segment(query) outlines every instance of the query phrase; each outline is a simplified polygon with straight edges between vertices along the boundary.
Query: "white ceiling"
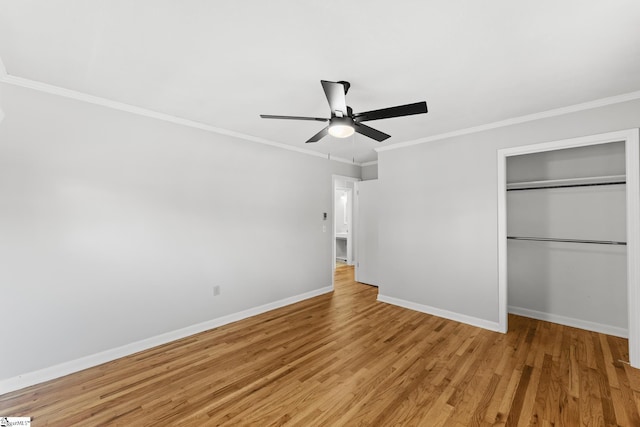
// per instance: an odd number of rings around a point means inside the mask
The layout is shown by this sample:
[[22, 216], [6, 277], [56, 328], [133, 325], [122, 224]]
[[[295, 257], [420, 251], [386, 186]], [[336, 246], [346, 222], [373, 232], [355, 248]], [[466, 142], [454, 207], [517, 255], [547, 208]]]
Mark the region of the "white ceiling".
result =
[[[374, 147], [387, 146], [516, 117], [640, 90], [640, 0], [540, 0], [527, 2], [510, 0], [364, 1], [239, 0], [235, 1], [187, 0], [59, 0], [0, 0], [0, 56], [9, 75], [65, 88], [244, 134], [361, 162], [376, 160]], [[304, 144], [324, 123], [259, 119], [259, 113], [329, 117], [329, 109], [319, 80], [351, 81], [347, 102], [356, 112], [427, 100], [429, 114], [366, 123], [393, 136], [380, 144], [360, 135], [343, 141], [329, 136], [315, 144]]]

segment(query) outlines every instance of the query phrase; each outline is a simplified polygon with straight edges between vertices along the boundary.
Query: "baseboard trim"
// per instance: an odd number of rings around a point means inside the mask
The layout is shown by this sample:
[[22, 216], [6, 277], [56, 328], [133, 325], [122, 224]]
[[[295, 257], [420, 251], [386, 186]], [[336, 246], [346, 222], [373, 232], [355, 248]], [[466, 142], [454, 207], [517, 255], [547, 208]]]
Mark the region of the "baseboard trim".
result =
[[207, 321], [145, 339], [118, 347], [35, 371], [19, 375], [11, 378], [0, 380], [0, 395], [58, 378], [93, 367], [161, 345], [196, 334], [289, 305], [333, 291], [333, 287], [329, 286], [298, 295]]
[[499, 325], [497, 322], [493, 322], [478, 318], [426, 305], [408, 301], [384, 295], [379, 294], [377, 300], [386, 303], [440, 317], [477, 327], [497, 332], [499, 332]]
[[572, 318], [560, 315], [533, 310], [520, 307], [508, 306], [508, 312], [512, 314], [518, 315], [544, 321], [546, 321], [563, 325], [605, 334], [624, 338], [628, 338], [628, 329], [617, 327], [579, 319]]

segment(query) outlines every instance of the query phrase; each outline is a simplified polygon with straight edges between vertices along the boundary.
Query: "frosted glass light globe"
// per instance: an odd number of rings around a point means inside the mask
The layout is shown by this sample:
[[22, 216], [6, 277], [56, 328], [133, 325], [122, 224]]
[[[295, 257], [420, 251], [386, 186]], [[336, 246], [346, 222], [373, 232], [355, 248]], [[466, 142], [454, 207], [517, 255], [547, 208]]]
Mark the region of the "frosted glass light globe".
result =
[[354, 128], [348, 125], [333, 125], [328, 130], [329, 134], [337, 138], [345, 138], [350, 136], [354, 134]]
[[334, 117], [331, 122], [328, 132], [331, 136], [338, 138], [345, 138], [350, 136], [354, 134], [355, 130], [351, 119], [346, 117]]

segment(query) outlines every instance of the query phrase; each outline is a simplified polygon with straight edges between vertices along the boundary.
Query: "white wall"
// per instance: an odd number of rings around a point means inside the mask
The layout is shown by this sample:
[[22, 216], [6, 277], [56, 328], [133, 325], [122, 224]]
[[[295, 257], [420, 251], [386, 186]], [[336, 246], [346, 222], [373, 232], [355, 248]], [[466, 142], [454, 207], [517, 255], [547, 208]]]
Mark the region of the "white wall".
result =
[[362, 180], [374, 180], [378, 178], [378, 165], [376, 164], [370, 164], [372, 165], [367, 165], [362, 167]]
[[[552, 242], [514, 241], [508, 240], [508, 302], [511, 312], [527, 315], [616, 335], [627, 336], [627, 254], [625, 246]], [[625, 187], [619, 186], [572, 188], [509, 192], [507, 196], [508, 235], [581, 239], [626, 241]]]
[[[0, 83], [0, 95], [6, 116], [0, 127], [0, 289], [3, 317], [0, 327], [3, 349], [0, 359], [0, 380], [9, 378], [265, 304], [331, 286], [332, 234], [322, 212], [332, 213], [332, 174], [359, 177], [358, 167], [176, 125]], [[213, 297], [213, 285], [221, 285], [221, 296]]]
[[380, 207], [381, 295], [448, 313], [466, 321], [490, 327], [498, 324], [497, 189], [497, 149], [531, 144], [636, 127], [640, 127], [640, 100], [628, 102], [520, 124], [379, 153]]
[[623, 142], [589, 145], [589, 146], [512, 156], [507, 159], [507, 183], [516, 182], [600, 176], [625, 175], [625, 147]]

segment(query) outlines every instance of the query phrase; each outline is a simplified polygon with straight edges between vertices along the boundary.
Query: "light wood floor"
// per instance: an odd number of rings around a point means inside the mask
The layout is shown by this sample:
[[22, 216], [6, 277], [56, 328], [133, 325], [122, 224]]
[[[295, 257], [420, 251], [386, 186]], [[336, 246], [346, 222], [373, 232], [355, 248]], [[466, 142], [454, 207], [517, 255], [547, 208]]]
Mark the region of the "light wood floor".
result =
[[337, 272], [335, 292], [210, 331], [72, 375], [0, 397], [0, 416], [33, 416], [32, 425], [86, 426], [101, 425], [248, 425], [351, 426], [356, 425], [487, 426], [491, 425], [640, 426], [640, 372], [627, 366], [627, 340], [511, 315], [509, 334], [500, 334], [377, 302], [377, 289], [353, 282], [352, 267], [341, 267]]

